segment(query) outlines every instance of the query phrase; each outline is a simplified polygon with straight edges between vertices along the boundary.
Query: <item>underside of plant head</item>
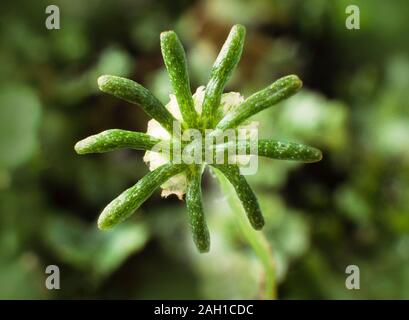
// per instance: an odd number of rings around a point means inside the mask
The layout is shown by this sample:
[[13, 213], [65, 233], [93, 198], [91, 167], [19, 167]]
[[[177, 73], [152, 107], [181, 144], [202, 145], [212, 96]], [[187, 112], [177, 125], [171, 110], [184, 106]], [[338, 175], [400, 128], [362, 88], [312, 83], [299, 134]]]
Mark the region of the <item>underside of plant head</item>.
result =
[[[295, 74], [281, 78], [245, 99], [238, 93], [224, 93], [224, 88], [240, 59], [244, 44], [245, 28], [241, 25], [234, 25], [211, 70], [208, 84], [192, 95], [185, 51], [176, 33], [172, 31], [163, 32], [160, 36], [161, 49], [164, 61], [174, 93], [166, 107], [152, 93], [137, 82], [112, 75], [103, 75], [97, 79], [100, 90], [140, 107], [152, 118], [145, 133], [115, 129], [107, 130], [79, 141], [75, 146], [77, 154], [100, 153], [126, 148], [146, 150], [144, 159], [149, 165], [150, 172], [131, 187], [127, 189], [105, 207], [98, 220], [98, 228], [108, 229], [123, 221], [133, 214], [157, 188], [162, 187], [164, 195], [175, 194], [180, 198], [185, 197], [189, 223], [197, 249], [202, 253], [210, 250], [210, 238], [202, 203], [201, 178], [205, 166], [209, 165], [223, 174], [233, 187], [252, 227], [258, 231], [264, 226], [264, 219], [257, 198], [241, 171], [242, 160], [256, 159], [260, 156], [275, 159], [314, 162], [321, 160], [323, 154], [317, 149], [306, 145], [269, 139], [256, 139], [250, 134], [237, 137], [239, 130], [257, 130], [257, 123], [248, 122], [252, 116], [292, 96], [301, 88], [302, 82]], [[229, 150], [233, 150], [234, 155], [233, 160], [226, 156]], [[235, 138], [226, 140], [230, 131]], [[195, 150], [199, 150], [200, 157], [193, 156]], [[242, 150], [244, 154], [237, 154], [237, 150]], [[223, 155], [217, 160], [215, 154]], [[190, 139], [183, 139], [187, 134]]]

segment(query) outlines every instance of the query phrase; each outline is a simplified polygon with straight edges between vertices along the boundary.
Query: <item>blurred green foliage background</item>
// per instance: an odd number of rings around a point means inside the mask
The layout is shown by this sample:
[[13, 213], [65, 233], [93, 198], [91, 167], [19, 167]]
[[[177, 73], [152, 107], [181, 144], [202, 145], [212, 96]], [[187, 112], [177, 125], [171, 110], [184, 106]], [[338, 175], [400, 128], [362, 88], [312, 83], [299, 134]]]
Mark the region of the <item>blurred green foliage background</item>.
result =
[[[207, 82], [211, 66], [231, 26], [238, 22], [247, 26], [247, 37], [242, 59], [227, 89], [241, 92], [247, 96], [286, 74], [297, 73], [304, 81], [304, 89], [291, 99], [257, 116], [263, 137], [303, 142], [322, 149], [325, 157], [320, 163], [306, 165], [262, 159], [256, 175], [249, 177], [264, 210], [267, 225], [264, 230], [276, 262], [279, 299], [307, 298], [330, 299], [409, 298], [409, 43], [405, 38], [409, 32], [409, 1], [353, 0], [361, 12], [361, 30], [345, 29], [346, 8], [350, 1], [303, 0], [198, 0], [110, 0], [65, 0], [43, 1], [0, 1], [0, 298], [187, 298], [240, 299], [259, 298], [263, 275], [260, 263], [240, 233], [234, 217], [212, 176], [208, 174], [204, 182], [205, 206], [212, 238], [210, 254], [199, 255], [194, 248], [187, 228], [185, 206], [175, 198], [161, 199], [157, 192], [130, 220], [109, 232], [100, 232], [96, 226], [97, 215], [106, 204], [148, 171], [139, 151], [122, 151], [99, 155], [77, 156], [73, 149], [75, 141], [111, 127], [145, 132], [148, 119], [138, 108], [98, 92], [95, 79], [103, 73], [124, 76], [140, 82], [166, 103], [171, 90], [160, 54], [159, 32], [175, 28], [186, 47], [193, 89]], [[346, 290], [345, 285], [345, 267], [352, 264], [359, 265], [361, 272], [361, 290]], [[50, 291], [44, 287], [46, 265], [59, 265], [61, 273], [61, 289]], [[58, 5], [61, 13], [61, 30], [47, 30], [45, 8], [50, 4]]]

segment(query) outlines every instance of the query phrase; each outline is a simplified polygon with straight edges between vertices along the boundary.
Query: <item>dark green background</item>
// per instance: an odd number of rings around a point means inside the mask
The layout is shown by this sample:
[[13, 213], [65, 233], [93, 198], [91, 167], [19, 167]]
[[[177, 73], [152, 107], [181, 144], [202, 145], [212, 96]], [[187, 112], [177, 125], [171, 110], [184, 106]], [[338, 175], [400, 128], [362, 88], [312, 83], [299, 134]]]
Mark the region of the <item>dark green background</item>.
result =
[[[212, 248], [210, 254], [200, 255], [195, 251], [187, 227], [184, 204], [175, 198], [161, 199], [158, 192], [144, 204], [137, 215], [111, 232], [100, 232], [96, 226], [97, 216], [106, 204], [148, 171], [139, 151], [122, 151], [100, 155], [77, 156], [73, 149], [75, 141], [111, 127], [145, 132], [148, 119], [138, 108], [98, 92], [95, 79], [102, 74], [121, 75], [140, 82], [166, 104], [171, 91], [160, 53], [159, 32], [169, 29], [176, 30], [185, 46], [189, 60], [192, 89], [207, 82], [211, 66], [231, 26], [238, 22], [247, 26], [247, 38], [242, 59], [227, 89], [247, 96], [286, 74], [297, 73], [304, 82], [304, 89], [291, 99], [256, 116], [261, 126], [260, 136], [311, 144], [323, 150], [324, 158], [320, 163], [307, 165], [269, 160], [261, 160], [258, 174], [248, 178], [260, 200], [267, 222], [265, 232], [277, 263], [279, 298], [321, 298], [328, 299], [409, 298], [409, 58], [408, 29], [409, 1], [354, 0], [361, 10], [361, 30], [345, 29], [345, 7], [352, 2], [342, 0], [274, 1], [270, 0], [240, 1], [233, 0], [185, 1], [90, 0], [30, 1], [0, 1], [0, 298], [259, 298], [262, 279], [260, 264], [239, 232], [233, 215], [226, 206], [213, 178], [207, 174], [204, 183], [205, 206], [212, 238]], [[345, 289], [345, 267], [352, 264], [359, 265], [361, 273], [361, 290], [352, 291]], [[45, 290], [45, 266], [58, 264], [61, 274], [61, 290]], [[45, 29], [47, 4], [57, 4], [61, 12], [61, 30]]]

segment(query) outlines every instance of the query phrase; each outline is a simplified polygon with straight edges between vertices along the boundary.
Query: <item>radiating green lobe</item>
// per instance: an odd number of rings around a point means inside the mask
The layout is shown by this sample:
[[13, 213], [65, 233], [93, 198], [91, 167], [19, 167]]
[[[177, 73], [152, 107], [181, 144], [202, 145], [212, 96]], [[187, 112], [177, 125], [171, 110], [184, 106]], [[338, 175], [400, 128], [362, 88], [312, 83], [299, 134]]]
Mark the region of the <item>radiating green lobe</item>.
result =
[[301, 80], [295, 75], [289, 75], [278, 80], [264, 89], [252, 95], [248, 98], [239, 106], [230, 112], [217, 124], [216, 128], [223, 130], [234, 128], [250, 117], [263, 110], [293, 95], [301, 88], [302, 84]]
[[[291, 142], [283, 142], [275, 140], [267, 139], [262, 139], [258, 141], [258, 155], [275, 159], [301, 161], [307, 163], [316, 162], [322, 160], [322, 152], [318, 149], [307, 145]], [[250, 150], [250, 146], [251, 145], [247, 144], [247, 149], [249, 153]]]
[[195, 166], [194, 169], [190, 169], [188, 175], [188, 184], [186, 194], [186, 202], [188, 214], [188, 219], [194, 242], [199, 252], [204, 253], [209, 251], [210, 247], [210, 237], [203, 209], [202, 201], [201, 188], [201, 171], [200, 166]]
[[171, 133], [173, 129], [173, 122], [177, 120], [172, 115], [165, 107], [149, 90], [132, 80], [120, 77], [108, 75], [103, 75], [98, 78], [98, 85], [101, 91], [107, 93], [131, 103], [139, 105], [146, 113], [161, 124], [167, 131]]
[[[303, 144], [291, 142], [284, 142], [271, 139], [261, 139], [254, 142], [248, 140], [235, 142], [230, 142], [223, 144], [217, 145], [214, 147], [216, 151], [213, 154], [215, 159], [217, 153], [227, 152], [233, 143], [234, 149], [239, 155], [254, 155], [266, 157], [273, 159], [299, 161], [307, 163], [316, 162], [320, 161], [322, 158], [322, 153], [319, 149]], [[253, 143], [256, 143], [256, 147], [252, 147]]]
[[240, 173], [239, 168], [235, 165], [211, 165], [221, 171], [223, 175], [227, 178], [232, 185], [236, 191], [237, 195], [240, 200], [247, 215], [248, 219], [250, 223], [254, 229], [259, 230], [264, 226], [264, 219], [257, 199], [253, 191], [249, 185], [244, 177]]
[[162, 54], [165, 65], [167, 69], [172, 87], [175, 93], [176, 97], [183, 119], [190, 128], [196, 128], [198, 117], [194, 107], [194, 102], [192, 96], [185, 52], [181, 43], [178, 37], [174, 31], [167, 31], [161, 33], [160, 37]]
[[105, 207], [98, 220], [98, 227], [101, 229], [109, 229], [129, 217], [157, 188], [173, 176], [181, 172], [185, 169], [185, 165], [168, 163], [161, 166], [146, 175], [133, 186], [127, 189]]
[[205, 96], [202, 107], [203, 120], [205, 128], [210, 128], [212, 125], [213, 119], [219, 107], [224, 88], [232, 73], [239, 61], [242, 53], [245, 36], [245, 28], [241, 25], [235, 25], [231, 30], [229, 35], [220, 52], [212, 68], [210, 79], [206, 87]]
[[88, 137], [76, 143], [74, 148], [78, 154], [99, 153], [107, 152], [119, 149], [126, 148], [141, 150], [149, 150], [162, 141], [144, 133], [137, 132], [118, 129], [110, 129]]

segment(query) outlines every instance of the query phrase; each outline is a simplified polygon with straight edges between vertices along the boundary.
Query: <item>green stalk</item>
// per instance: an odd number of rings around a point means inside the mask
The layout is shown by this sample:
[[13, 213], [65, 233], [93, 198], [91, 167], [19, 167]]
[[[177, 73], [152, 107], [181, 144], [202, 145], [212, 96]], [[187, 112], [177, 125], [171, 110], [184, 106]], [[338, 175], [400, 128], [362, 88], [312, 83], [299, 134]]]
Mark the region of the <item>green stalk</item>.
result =
[[[261, 139], [257, 141], [257, 145], [254, 152], [251, 142], [247, 140], [243, 141], [234, 142], [234, 150], [245, 150], [246, 155], [254, 155], [266, 157], [273, 159], [283, 160], [300, 161], [306, 163], [319, 162], [322, 158], [322, 152], [318, 149], [307, 145], [291, 142], [285, 142], [269, 139]], [[231, 141], [227, 143], [214, 146], [215, 153], [213, 153], [215, 160], [217, 153], [225, 152], [232, 145]]]
[[239, 125], [248, 118], [265, 109], [293, 95], [301, 88], [302, 84], [301, 80], [295, 75], [289, 75], [278, 80], [264, 89], [252, 95], [248, 98], [239, 106], [230, 112], [217, 124], [216, 129], [224, 130], [237, 127]]
[[197, 128], [198, 117], [195, 109], [190, 86], [187, 64], [185, 52], [181, 43], [178, 37], [174, 31], [167, 31], [161, 33], [160, 37], [162, 54], [164, 62], [168, 72], [171, 84], [175, 93], [178, 104], [184, 121], [188, 126], [190, 128]]
[[210, 79], [206, 87], [205, 95], [202, 107], [202, 117], [205, 128], [210, 128], [212, 125], [213, 119], [219, 108], [221, 98], [224, 88], [232, 73], [239, 61], [242, 53], [246, 31], [244, 26], [238, 24], [238, 25], [233, 26], [228, 37], [221, 50], [212, 68]]
[[216, 168], [223, 173], [223, 174], [229, 181], [232, 185], [236, 191], [237, 195], [241, 202], [251, 225], [252, 225], [254, 229], [259, 230], [264, 226], [264, 219], [260, 209], [258, 201], [253, 191], [249, 185], [244, 177], [240, 174], [239, 169], [236, 165], [211, 165]]
[[137, 132], [118, 129], [110, 129], [94, 135], [92, 135], [76, 143], [74, 147], [75, 151], [79, 154], [102, 153], [124, 148], [129, 148], [139, 150], [149, 150], [162, 141], [144, 133]]
[[133, 186], [127, 189], [105, 207], [98, 220], [98, 227], [101, 229], [109, 229], [128, 218], [134, 211], [138, 209], [143, 202], [161, 185], [173, 176], [183, 171], [187, 167], [182, 164], [177, 164], [167, 163], [148, 173]]
[[186, 194], [186, 201], [188, 216], [189, 223], [193, 237], [194, 242], [196, 246], [200, 253], [204, 253], [209, 251], [210, 247], [210, 237], [203, 209], [202, 201], [201, 182], [201, 166], [192, 166], [187, 173], [188, 182]]
[[[291, 142], [283, 142], [275, 140], [269, 139], [260, 139], [258, 142], [258, 155], [270, 158], [284, 160], [300, 161], [303, 162], [308, 163], [320, 161], [322, 158], [322, 152], [318, 149], [307, 145]], [[249, 142], [246, 146], [248, 152], [251, 150]]]
[[238, 198], [234, 188], [227, 178], [218, 170], [213, 170], [218, 178], [223, 194], [226, 198], [231, 210], [235, 215], [240, 230], [247, 241], [255, 253], [263, 267], [264, 274], [263, 285], [264, 283], [263, 298], [266, 299], [277, 299], [276, 267], [273, 255], [268, 241], [263, 233], [255, 231], [251, 226], [243, 213], [243, 208], [239, 199]]
[[134, 81], [125, 78], [109, 75], [103, 75], [98, 78], [98, 85], [101, 91], [107, 93], [131, 103], [139, 105], [149, 116], [156, 120], [170, 133], [172, 133], [174, 121], [177, 121], [165, 107], [150, 91]]

